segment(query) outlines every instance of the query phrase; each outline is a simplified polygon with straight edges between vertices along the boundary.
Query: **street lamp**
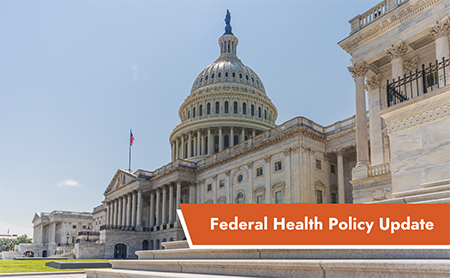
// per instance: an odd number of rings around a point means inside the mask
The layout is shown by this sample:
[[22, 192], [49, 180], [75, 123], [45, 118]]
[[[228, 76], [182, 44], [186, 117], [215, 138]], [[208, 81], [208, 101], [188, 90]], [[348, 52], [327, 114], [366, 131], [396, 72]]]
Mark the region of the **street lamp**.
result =
[[90, 228], [88, 225], [87, 230], [88, 230], [87, 233], [87, 242], [89, 242], [89, 232]]
[[69, 233], [67, 231], [66, 236], [67, 238], [66, 245], [68, 245]]

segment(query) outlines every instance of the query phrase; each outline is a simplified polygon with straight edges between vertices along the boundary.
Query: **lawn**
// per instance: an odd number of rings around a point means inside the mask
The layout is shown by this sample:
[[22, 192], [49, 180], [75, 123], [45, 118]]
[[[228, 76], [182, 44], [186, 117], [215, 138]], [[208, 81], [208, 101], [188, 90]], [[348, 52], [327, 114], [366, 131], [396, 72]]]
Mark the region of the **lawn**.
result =
[[[0, 260], [0, 273], [6, 273], [29, 272], [45, 272], [66, 271], [81, 271], [84, 269], [57, 269], [50, 267], [45, 266], [45, 263], [53, 261], [58, 261], [58, 259], [52, 259], [50, 260], [38, 260], [34, 261], [30, 260]], [[109, 259], [70, 259], [65, 261], [109, 261]]]

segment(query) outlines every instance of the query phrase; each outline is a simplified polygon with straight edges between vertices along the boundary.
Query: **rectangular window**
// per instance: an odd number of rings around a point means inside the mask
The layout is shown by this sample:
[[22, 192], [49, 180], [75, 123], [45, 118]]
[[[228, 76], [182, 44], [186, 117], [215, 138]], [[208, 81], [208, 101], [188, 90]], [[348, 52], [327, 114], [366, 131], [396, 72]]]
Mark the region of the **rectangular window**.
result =
[[331, 173], [335, 174], [336, 173], [336, 169], [334, 164], [332, 164], [331, 163], [330, 168]]
[[279, 171], [282, 170], [282, 162], [280, 161], [276, 162], [275, 163], [275, 171]]
[[219, 187], [220, 185], [220, 188], [223, 188], [225, 185], [224, 180], [221, 180], [220, 183]]
[[333, 203], [337, 203], [337, 197], [336, 193], [331, 193], [331, 202]]
[[320, 190], [316, 190], [317, 199], [317, 203], [320, 204], [324, 203], [323, 202], [323, 198], [322, 191]]
[[87, 229], [87, 227], [85, 226], [81, 227], [84, 229]]
[[437, 84], [437, 71], [434, 71], [434, 72], [426, 74], [425, 78], [426, 84], [426, 86], [427, 88]]
[[258, 204], [262, 204], [263, 202], [263, 196], [261, 195], [259, 196], [257, 196], [257, 202]]
[[322, 169], [321, 160], [316, 159], [316, 169], [320, 169], [318, 170]]
[[72, 228], [75, 229], [78, 227], [75, 225], [73, 225]]
[[212, 190], [212, 185], [210, 184], [207, 185], [207, 190], [208, 192]]
[[256, 176], [258, 177], [263, 175], [263, 167], [260, 167], [256, 169]]
[[282, 202], [282, 193], [283, 192], [279, 191], [275, 193], [275, 197], [276, 201], [277, 204], [281, 204]]

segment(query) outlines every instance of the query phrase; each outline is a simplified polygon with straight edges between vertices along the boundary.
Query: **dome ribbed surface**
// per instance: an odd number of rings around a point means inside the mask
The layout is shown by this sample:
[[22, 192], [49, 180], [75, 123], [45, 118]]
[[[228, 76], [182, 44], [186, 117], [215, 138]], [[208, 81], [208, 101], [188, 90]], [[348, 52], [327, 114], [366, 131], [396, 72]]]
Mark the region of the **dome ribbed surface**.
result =
[[233, 85], [231, 84], [245, 85], [253, 88], [265, 94], [265, 91], [263, 83], [255, 72], [247, 66], [242, 63], [234, 54], [222, 54], [215, 62], [204, 69], [195, 80], [191, 90], [191, 95], [196, 93], [194, 92], [198, 90], [211, 85], [222, 84], [226, 84]]

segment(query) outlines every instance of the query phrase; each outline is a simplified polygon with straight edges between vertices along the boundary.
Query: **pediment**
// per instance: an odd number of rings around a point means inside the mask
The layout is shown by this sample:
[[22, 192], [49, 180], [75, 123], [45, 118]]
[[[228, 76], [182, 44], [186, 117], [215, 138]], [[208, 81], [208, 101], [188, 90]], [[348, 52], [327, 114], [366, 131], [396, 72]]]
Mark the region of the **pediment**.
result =
[[130, 182], [134, 181], [137, 177], [135, 174], [122, 169], [118, 169], [108, 186], [104, 193], [104, 195], [105, 195], [110, 192], [125, 185]]

